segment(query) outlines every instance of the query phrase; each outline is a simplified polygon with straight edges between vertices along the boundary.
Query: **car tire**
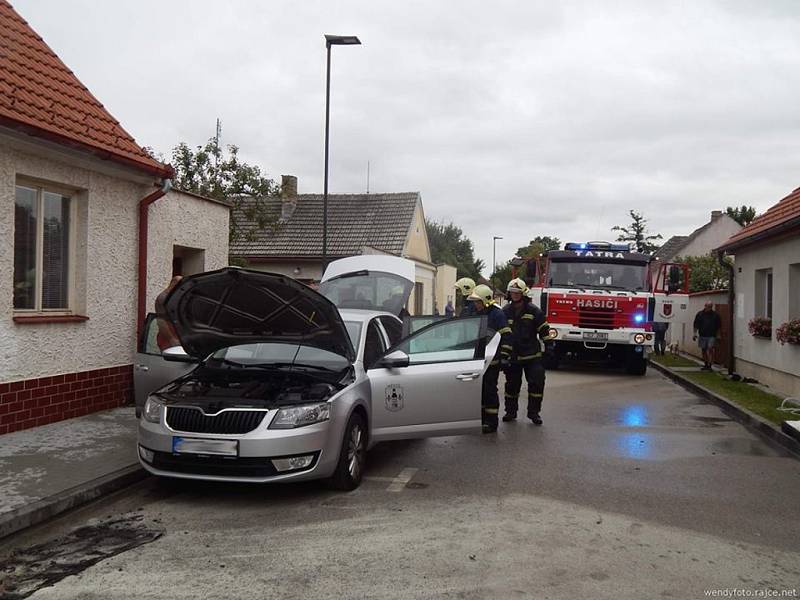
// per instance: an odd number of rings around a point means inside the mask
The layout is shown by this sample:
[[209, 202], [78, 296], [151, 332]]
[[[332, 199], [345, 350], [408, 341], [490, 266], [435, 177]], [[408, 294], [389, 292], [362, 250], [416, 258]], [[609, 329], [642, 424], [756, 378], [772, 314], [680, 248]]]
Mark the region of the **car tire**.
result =
[[626, 373], [633, 375], [642, 376], [646, 374], [647, 366], [647, 359], [643, 357], [637, 357], [629, 358], [626, 368]]
[[356, 489], [361, 482], [366, 461], [366, 445], [367, 437], [366, 422], [360, 413], [353, 413], [349, 419], [344, 434], [339, 457], [335, 471], [329, 480], [329, 485], [334, 489], [342, 491], [348, 491]]

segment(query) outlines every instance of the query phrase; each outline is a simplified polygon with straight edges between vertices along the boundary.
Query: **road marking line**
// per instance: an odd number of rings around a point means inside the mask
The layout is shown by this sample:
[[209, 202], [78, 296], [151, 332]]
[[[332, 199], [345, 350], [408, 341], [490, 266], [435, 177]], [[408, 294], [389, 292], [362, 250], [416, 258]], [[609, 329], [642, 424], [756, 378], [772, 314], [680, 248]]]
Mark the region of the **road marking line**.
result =
[[362, 478], [368, 481], [383, 482], [393, 482], [395, 481], [395, 477], [390, 477], [370, 476], [366, 476]]
[[418, 470], [417, 468], [405, 468], [400, 473], [387, 488], [387, 491], [396, 493], [401, 492], [414, 476]]

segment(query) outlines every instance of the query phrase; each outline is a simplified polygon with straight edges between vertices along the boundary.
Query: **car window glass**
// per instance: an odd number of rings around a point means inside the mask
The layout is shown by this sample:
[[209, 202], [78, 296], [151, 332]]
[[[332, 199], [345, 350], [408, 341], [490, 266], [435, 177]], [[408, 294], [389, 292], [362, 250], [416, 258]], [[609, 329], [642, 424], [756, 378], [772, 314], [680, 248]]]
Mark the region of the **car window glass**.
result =
[[477, 358], [478, 343], [481, 338], [481, 317], [451, 319], [431, 326], [416, 333], [399, 344], [395, 349], [405, 352], [409, 357], [409, 364], [432, 363], [471, 360]]
[[355, 321], [346, 321], [345, 326], [353, 347], [357, 355], [360, 344], [360, 339], [362, 326], [361, 322]]
[[389, 338], [390, 345], [395, 345], [402, 339], [403, 329], [403, 324], [396, 319], [389, 317], [380, 317], [381, 322]]
[[162, 352], [157, 343], [158, 327], [157, 320], [151, 312], [145, 324], [143, 339], [140, 345], [140, 352], [153, 355], [161, 355]]
[[380, 331], [377, 326], [376, 320], [373, 319], [369, 324], [367, 329], [364, 352], [364, 364], [368, 366], [374, 363], [386, 350]]
[[213, 354], [214, 359], [223, 359], [244, 365], [278, 363], [316, 366], [338, 371], [348, 366], [349, 362], [345, 357], [322, 349], [308, 346], [299, 346], [294, 344], [272, 343], [257, 343], [237, 345], [222, 349]]
[[350, 308], [383, 311], [398, 315], [407, 302], [413, 287], [413, 283], [395, 274], [371, 271], [361, 271], [355, 273], [341, 276], [331, 279], [320, 284], [319, 292], [334, 303], [339, 308]]
[[440, 315], [418, 315], [416, 316], [408, 316], [403, 319], [403, 333], [406, 337], [424, 328], [433, 323], [444, 320], [448, 317]]

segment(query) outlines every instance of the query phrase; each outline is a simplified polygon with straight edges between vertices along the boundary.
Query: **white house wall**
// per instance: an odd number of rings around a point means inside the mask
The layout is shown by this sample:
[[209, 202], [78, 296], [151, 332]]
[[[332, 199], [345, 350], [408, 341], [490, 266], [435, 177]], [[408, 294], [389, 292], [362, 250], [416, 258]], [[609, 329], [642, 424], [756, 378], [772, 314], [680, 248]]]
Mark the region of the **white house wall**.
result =
[[[0, 382], [132, 363], [135, 343], [137, 250], [137, 202], [152, 190], [147, 186], [21, 152], [0, 144], [0, 233], [0, 313]], [[78, 190], [78, 227], [75, 306], [78, 313], [89, 317], [88, 321], [75, 323], [19, 324], [13, 321], [13, 298], [15, 187], [17, 177], [25, 177]]]
[[[735, 311], [735, 352], [737, 360], [736, 368], [740, 373], [754, 377], [765, 383], [785, 392], [800, 395], [800, 347], [787, 344], [782, 346], [775, 338], [773, 330], [791, 318], [800, 318], [797, 314], [790, 316], [790, 294], [800, 294], [799, 289], [789, 290], [790, 265], [800, 265], [800, 235], [789, 239], [750, 249], [740, 249], [736, 255], [735, 278], [736, 306]], [[773, 308], [772, 312], [773, 338], [768, 340], [755, 338], [749, 334], [748, 323], [756, 314], [755, 296], [756, 292], [755, 279], [755, 270], [770, 268], [773, 274]]]
[[175, 190], [169, 192], [150, 206], [149, 213], [147, 311], [153, 312], [155, 298], [170, 281], [172, 274], [172, 262], [175, 245], [204, 251], [204, 263], [202, 271], [208, 271], [218, 269], [228, 265], [229, 236], [229, 210], [227, 206], [198, 198]]
[[679, 256], [702, 256], [707, 255], [726, 241], [741, 229], [740, 225], [728, 215], [724, 214], [711, 221], [713, 222], [694, 239], [679, 251]]

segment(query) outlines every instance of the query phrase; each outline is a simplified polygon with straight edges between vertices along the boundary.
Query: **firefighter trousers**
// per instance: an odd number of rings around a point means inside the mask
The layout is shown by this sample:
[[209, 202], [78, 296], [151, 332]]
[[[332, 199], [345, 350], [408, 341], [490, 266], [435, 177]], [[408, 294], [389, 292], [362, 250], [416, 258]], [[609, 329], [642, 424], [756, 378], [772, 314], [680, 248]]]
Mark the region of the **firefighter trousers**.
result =
[[541, 409], [545, 384], [545, 372], [543, 362], [539, 359], [518, 363], [513, 363], [506, 368], [505, 373], [506, 380], [505, 389], [505, 413], [516, 416], [518, 409], [518, 400], [521, 387], [523, 372], [527, 383], [528, 397], [527, 412], [529, 416], [538, 415]]
[[500, 370], [499, 365], [490, 365], [484, 375], [482, 383], [482, 425], [491, 429], [497, 429], [498, 425], [499, 400], [498, 389], [498, 382]]

